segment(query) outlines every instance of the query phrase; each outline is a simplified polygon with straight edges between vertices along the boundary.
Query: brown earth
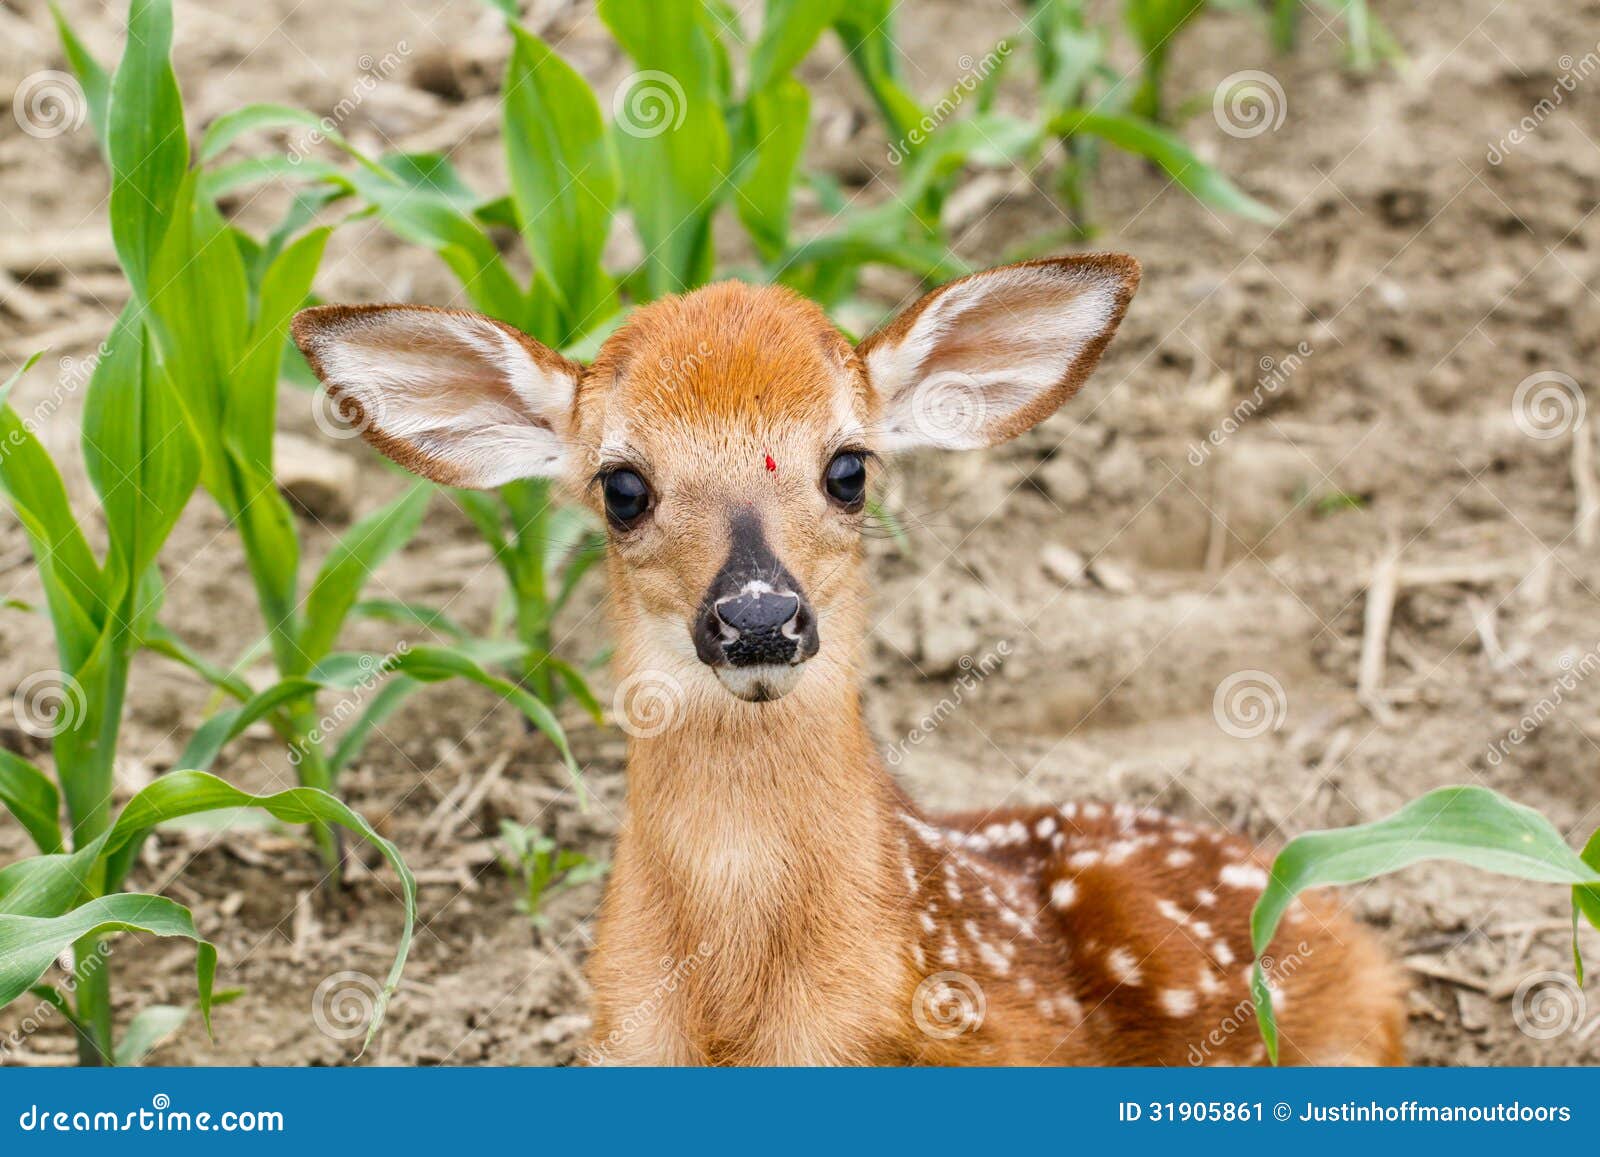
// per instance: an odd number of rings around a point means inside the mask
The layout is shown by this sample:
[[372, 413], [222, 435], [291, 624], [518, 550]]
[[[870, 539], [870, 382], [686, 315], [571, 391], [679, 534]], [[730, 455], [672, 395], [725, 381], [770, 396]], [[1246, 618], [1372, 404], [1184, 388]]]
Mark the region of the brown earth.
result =
[[[900, 462], [891, 491], [911, 530], [908, 548], [875, 541], [877, 616], [869, 696], [874, 724], [909, 790], [935, 808], [1095, 797], [1164, 807], [1278, 842], [1304, 830], [1374, 818], [1443, 783], [1484, 783], [1540, 808], [1576, 845], [1596, 827], [1600, 681], [1583, 682], [1600, 642], [1600, 558], [1578, 538], [1573, 436], [1531, 437], [1513, 417], [1517, 385], [1540, 371], [1585, 380], [1599, 336], [1600, 75], [1593, 75], [1600, 4], [1445, 3], [1376, 6], [1410, 59], [1362, 78], [1341, 67], [1339, 33], [1308, 13], [1306, 42], [1288, 59], [1271, 55], [1260, 27], [1238, 15], [1209, 14], [1174, 53], [1173, 93], [1198, 95], [1186, 136], [1285, 219], [1272, 230], [1215, 214], [1136, 160], [1109, 154], [1093, 190], [1100, 245], [1137, 254], [1145, 286], [1100, 372], [1078, 400], [1024, 440], [993, 453]], [[587, 1022], [581, 972], [600, 886], [564, 893], [536, 938], [496, 857], [501, 818], [539, 825], [593, 856], [604, 856], [622, 804], [622, 738], [571, 720], [592, 802], [582, 810], [549, 750], [482, 693], [446, 685], [389, 721], [347, 781], [350, 801], [399, 844], [421, 882], [421, 925], [404, 983], [366, 1063], [569, 1063]], [[341, 972], [383, 975], [401, 918], [390, 875], [376, 868], [329, 897], [299, 832], [240, 824], [162, 832], [148, 844], [133, 884], [189, 903], [242, 996], [217, 1012], [215, 1045], [191, 1022], [151, 1058], [162, 1064], [351, 1064], [358, 1049], [339, 1019]], [[365, 146], [447, 147], [478, 188], [503, 188], [493, 97], [505, 47], [494, 16], [476, 1], [180, 3], [177, 60], [196, 123], [252, 99], [330, 110], [391, 52], [401, 63], [342, 127]], [[1513, 993], [1524, 978], [1571, 968], [1565, 892], [1432, 864], [1346, 894], [1416, 972], [1409, 1046], [1421, 1064], [1568, 1064], [1600, 1061], [1596, 1021], [1569, 1001], [1570, 1032], [1522, 1032]], [[104, 235], [106, 181], [87, 128], [43, 141], [0, 123], [0, 259], [22, 288], [0, 279], [0, 353], [13, 365], [35, 347], [81, 359], [105, 333], [124, 296]], [[169, 623], [218, 661], [240, 654], [258, 630], [237, 547], [214, 508], [197, 499], [166, 551]], [[381, 594], [435, 602], [476, 629], [488, 629], [501, 587], [469, 525], [440, 500], [415, 544], [377, 576]], [[339, 230], [317, 287], [329, 300], [453, 301], [455, 283], [438, 263], [363, 221]], [[873, 198], [889, 195], [886, 143], [831, 41], [803, 69], [817, 91], [813, 160]], [[1019, 22], [1001, 0], [911, 0], [899, 15], [909, 77], [931, 96]], [[172, 765], [210, 699], [185, 672], [147, 657], [135, 675], [121, 770], [125, 790]], [[976, 265], [1061, 241], [1048, 164], [1030, 180], [994, 182], [959, 224], [957, 251]], [[1378, 694], [1357, 698], [1366, 586], [1389, 543], [1403, 548], [1403, 568], [1466, 566], [1471, 578], [1402, 587]], [[190, 949], [122, 938], [113, 957], [124, 1018], [145, 1004], [192, 999]], [[607, 94], [628, 70], [586, 5], [538, 0], [528, 18]], [[1270, 70], [1287, 102], [1282, 126], [1245, 139], [1224, 133], [1208, 105], [1221, 77], [1248, 67]], [[64, 67], [41, 1], [0, 0], [0, 76]], [[49, 408], [42, 437], [67, 462], [80, 510], [91, 497], [76, 452], [70, 364], [32, 374], [13, 402]], [[281, 425], [352, 465], [359, 512], [401, 485], [359, 444], [320, 437], [307, 395], [285, 386]], [[1247, 739], [1225, 733], [1213, 708], [1220, 684], [1237, 674], [1284, 692], [1277, 727]], [[0, 695], [53, 661], [44, 623], [10, 610], [0, 617]], [[293, 782], [283, 750], [264, 734], [234, 747], [218, 770], [257, 790]], [[565, 649], [584, 659], [606, 648], [595, 583], [560, 625]], [[0, 520], [0, 597], [37, 598], [20, 528]], [[119, 45], [121, 4], [68, 0], [62, 5], [103, 58]], [[4, 1060], [65, 1064], [72, 1046], [63, 1025], [48, 1022]], [[880, 316], [916, 290], [903, 277], [872, 273], [866, 300]], [[958, 660], [1004, 652], [1002, 667], [973, 688]], [[256, 226], [282, 208], [271, 193], [234, 208]], [[1506, 736], [1543, 699], [1555, 710], [1518, 743]], [[41, 745], [0, 718], [0, 741], [38, 757]], [[304, 524], [313, 563], [340, 526]], [[390, 628], [353, 628], [351, 645], [388, 646]], [[1268, 378], [1234, 432], [1205, 441]], [[0, 828], [0, 863], [23, 852], [20, 834]], [[456, 807], [504, 759], [469, 815]], [[1521, 144], [1500, 143], [1525, 116], [1534, 127]], [[1, 1038], [28, 1010], [0, 1012]]]

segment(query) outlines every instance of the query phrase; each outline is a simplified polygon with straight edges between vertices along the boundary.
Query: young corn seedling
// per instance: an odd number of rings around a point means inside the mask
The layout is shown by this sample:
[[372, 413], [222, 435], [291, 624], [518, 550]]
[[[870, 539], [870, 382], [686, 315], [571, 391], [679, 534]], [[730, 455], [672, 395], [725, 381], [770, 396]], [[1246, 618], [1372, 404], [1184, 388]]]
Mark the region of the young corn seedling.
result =
[[[238, 675], [247, 659], [228, 669], [210, 663], [150, 615], [140, 620], [139, 642], [185, 665], [237, 701], [198, 728], [179, 765], [206, 771], [226, 744], [258, 720], [266, 721], [287, 746], [301, 785], [336, 793], [339, 776], [380, 722], [422, 683], [460, 676], [510, 699], [555, 744], [575, 776], [577, 770], [560, 725], [543, 700], [484, 668], [485, 652], [465, 644], [399, 647], [382, 656], [339, 653], [334, 650], [347, 619], [355, 612], [451, 630], [438, 612], [388, 599], [360, 600], [373, 572], [416, 534], [432, 490], [420, 484], [356, 523], [337, 541], [303, 594], [298, 575], [302, 550], [293, 513], [274, 482], [274, 442], [278, 383], [288, 319], [305, 301], [332, 227], [310, 225], [315, 213], [336, 194], [326, 189], [297, 197], [283, 223], [262, 242], [223, 220], [214, 199], [271, 169], [247, 160], [227, 169], [206, 168], [243, 134], [259, 127], [309, 119], [287, 110], [256, 106], [220, 118], [209, 128], [191, 167], [182, 100], [170, 62], [170, 0], [134, 0], [129, 28], [150, 28], [153, 35], [131, 38], [112, 84], [58, 15], [63, 41], [87, 94], [102, 94], [110, 109], [96, 113], [113, 176], [112, 213], [120, 260], [132, 288], [132, 303], [174, 393], [174, 423], [191, 440], [197, 478], [240, 534], [278, 679], [260, 690]], [[339, 870], [339, 846], [333, 830], [320, 823], [313, 828], [328, 871]], [[323, 690], [341, 694], [341, 708], [326, 716], [318, 708]], [[353, 715], [334, 743], [332, 725]]]
[[546, 900], [561, 891], [605, 876], [610, 866], [607, 862], [595, 860], [580, 852], [560, 848], [555, 840], [535, 828], [504, 820], [501, 825], [501, 836], [506, 852], [502, 862], [508, 874], [521, 882], [522, 892], [517, 901], [517, 909], [529, 917], [537, 941], [550, 923], [542, 908]]
[[1572, 888], [1574, 961], [1580, 985], [1584, 970], [1577, 939], [1580, 917], [1600, 930], [1600, 832], [1590, 839], [1582, 854], [1574, 852], [1548, 819], [1485, 788], [1458, 786], [1432, 790], [1385, 819], [1345, 829], [1307, 833], [1289, 842], [1274, 860], [1268, 884], [1252, 914], [1251, 935], [1257, 958], [1253, 971], [1252, 990], [1261, 1034], [1274, 1063], [1278, 1055], [1277, 1027], [1262, 957], [1295, 897], [1308, 889], [1366, 881], [1426, 861], [1447, 861], [1526, 880], [1568, 885]]
[[[114, 1025], [110, 936], [125, 930], [194, 941], [199, 1010], [209, 1032], [217, 952], [198, 932], [188, 908], [160, 895], [123, 891], [144, 839], [160, 823], [199, 813], [254, 806], [285, 822], [339, 825], [374, 843], [393, 867], [401, 885], [406, 921], [392, 968], [368, 1032], [375, 1032], [408, 952], [415, 912], [415, 883], [395, 848], [328, 793], [303, 787], [267, 796], [251, 795], [199, 770], [167, 773], [132, 797], [118, 813], [113, 808], [114, 766], [131, 667], [161, 608], [164, 586], [156, 558], [200, 477], [200, 449], [185, 421], [179, 395], [134, 304], [122, 315], [103, 349], [85, 396], [82, 441], [85, 465], [99, 501], [110, 544], [102, 558], [94, 553], [71, 507], [57, 466], [25, 420], [5, 403], [22, 371], [0, 388], [0, 492], [26, 531], [56, 641], [58, 669], [33, 676], [21, 708], [51, 740], [55, 778], [18, 754], [0, 750], [0, 804], [23, 826], [41, 854], [0, 867], [0, 1007], [29, 996], [66, 1018], [75, 1031], [82, 1064], [134, 1063], [186, 1014], [173, 1006], [152, 1006], [135, 1015], [119, 1038]], [[145, 107], [146, 77], [125, 61], [112, 84], [111, 123], [115, 150], [140, 146], [130, 124]], [[149, 259], [156, 239], [151, 205], [125, 206], [114, 222], [115, 242], [133, 265]], [[133, 33], [159, 43], [166, 31], [157, 5], [134, 5]], [[60, 984], [45, 982], [51, 967], [70, 949], [72, 970]]]

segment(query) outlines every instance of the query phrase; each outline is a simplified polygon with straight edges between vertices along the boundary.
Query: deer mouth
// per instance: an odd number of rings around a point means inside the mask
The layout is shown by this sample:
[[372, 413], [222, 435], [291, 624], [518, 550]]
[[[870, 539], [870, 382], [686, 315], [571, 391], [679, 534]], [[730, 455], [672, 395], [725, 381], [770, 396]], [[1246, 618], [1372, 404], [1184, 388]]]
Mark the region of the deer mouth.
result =
[[747, 702], [762, 703], [776, 700], [791, 692], [801, 679], [803, 664], [769, 664], [742, 666], [718, 666], [713, 669], [719, 681], [735, 697]]

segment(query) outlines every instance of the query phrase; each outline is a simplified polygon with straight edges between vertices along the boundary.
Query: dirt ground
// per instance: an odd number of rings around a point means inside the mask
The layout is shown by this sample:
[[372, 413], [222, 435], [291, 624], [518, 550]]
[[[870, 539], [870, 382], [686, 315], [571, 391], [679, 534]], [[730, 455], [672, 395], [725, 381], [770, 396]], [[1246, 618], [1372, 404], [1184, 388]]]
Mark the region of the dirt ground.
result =
[[[1531, 428], [1516, 393], [1529, 375], [1561, 373], [1585, 384], [1600, 336], [1600, 74], [1580, 75], [1600, 36], [1600, 3], [1382, 2], [1375, 9], [1408, 52], [1407, 66], [1358, 77], [1342, 67], [1339, 34], [1307, 11], [1305, 43], [1289, 58], [1274, 58], [1257, 23], [1212, 13], [1174, 54], [1172, 92], [1197, 98], [1187, 138], [1284, 217], [1274, 229], [1215, 215], [1140, 162], [1110, 154], [1093, 189], [1099, 246], [1138, 255], [1145, 285], [1100, 371], [1069, 409], [1001, 451], [899, 462], [890, 493], [911, 531], [906, 548], [875, 540], [876, 616], [868, 697], [874, 726], [908, 790], [936, 809], [1091, 798], [1156, 805], [1275, 843], [1306, 830], [1378, 817], [1433, 786], [1481, 782], [1542, 810], [1577, 845], [1600, 823], [1600, 680], [1560, 686], [1600, 645], [1600, 557], [1581, 541], [1574, 435]], [[546, 933], [534, 936], [498, 859], [498, 823], [511, 817], [603, 858], [623, 807], [622, 735], [570, 720], [592, 802], [582, 810], [549, 750], [482, 692], [445, 685], [390, 720], [348, 779], [349, 800], [398, 843], [421, 883], [418, 941], [385, 1030], [360, 1064], [569, 1064], [588, 1023], [582, 969], [601, 887], [587, 884], [558, 898]], [[376, 867], [330, 898], [299, 832], [237, 825], [163, 832], [149, 842], [132, 884], [183, 900], [222, 953], [220, 984], [245, 990], [217, 1013], [214, 1045], [192, 1021], [150, 1058], [157, 1064], [348, 1064], [359, 1050], [346, 1016], [362, 1002], [358, 973], [382, 976], [401, 920], [391, 877]], [[480, 189], [504, 188], [493, 96], [506, 47], [493, 15], [476, 0], [179, 2], [177, 61], [194, 123], [252, 99], [330, 110], [388, 52], [404, 57], [343, 128], [370, 147], [447, 148]], [[1412, 970], [1410, 1054], [1425, 1065], [1600, 1063], [1600, 1009], [1564, 1008], [1553, 1033], [1530, 1021], [1544, 973], [1571, 969], [1565, 891], [1433, 864], [1345, 894]], [[5, 118], [0, 128], [0, 372], [44, 344], [55, 358], [83, 358], [105, 334], [124, 294], [103, 229], [106, 182], [88, 128], [40, 141]], [[197, 498], [166, 551], [169, 623], [213, 658], [230, 661], [255, 639], [257, 613], [221, 516]], [[491, 622], [500, 581], [468, 523], [440, 500], [416, 543], [377, 577], [382, 594], [437, 603], [478, 630]], [[870, 199], [888, 196], [886, 142], [831, 40], [803, 68], [817, 95], [812, 159]], [[317, 288], [329, 300], [453, 301], [454, 282], [435, 260], [360, 222], [338, 232]], [[927, 96], [1019, 23], [1003, 0], [907, 0], [899, 19], [911, 81]], [[209, 695], [186, 672], [148, 657], [136, 669], [120, 773], [127, 791], [173, 765]], [[1049, 244], [1066, 223], [1049, 198], [1050, 163], [1026, 180], [997, 182], [962, 214], [957, 250], [976, 265]], [[122, 1009], [192, 999], [192, 951], [123, 937], [112, 957]], [[628, 70], [587, 5], [537, 0], [527, 19], [608, 94]], [[1248, 138], [1221, 131], [1210, 97], [1224, 75], [1266, 68], [1285, 94], [1282, 125]], [[42, 0], [0, 0], [0, 77], [64, 67]], [[308, 395], [284, 386], [281, 427], [354, 464], [357, 514], [401, 485], [361, 444], [320, 438]], [[1392, 546], [1403, 575], [1380, 681], [1358, 696], [1366, 586]], [[44, 623], [9, 610], [0, 617], [0, 698], [53, 659]], [[264, 734], [233, 748], [218, 770], [257, 790], [293, 781], [283, 750]], [[560, 623], [566, 649], [586, 659], [607, 647], [597, 581]], [[120, 43], [120, 1], [66, 0], [62, 6], [104, 58]], [[0, 518], [0, 597], [36, 596], [21, 529]], [[70, 396], [42, 431], [87, 509]], [[32, 1034], [10, 1062], [67, 1064], [72, 1041], [59, 1022]], [[869, 299], [886, 313], [916, 291], [902, 276], [871, 273]], [[1226, 692], [1265, 688], [1267, 723], [1238, 715]], [[962, 656], [1005, 656], [976, 688], [963, 685]], [[49, 396], [65, 365], [18, 388], [19, 407]], [[269, 221], [281, 204], [272, 193], [233, 208], [250, 223]], [[37, 758], [44, 749], [0, 714], [0, 741]], [[1557, 705], [1520, 743], [1506, 736], [1542, 700]], [[313, 563], [340, 525], [305, 523]], [[360, 626], [350, 644], [389, 645], [392, 629]], [[0, 863], [22, 853], [21, 834], [3, 826]], [[1525, 116], [1537, 122], [1520, 144], [1501, 143]], [[0, 1015], [0, 1037], [21, 1021], [16, 1007]]]

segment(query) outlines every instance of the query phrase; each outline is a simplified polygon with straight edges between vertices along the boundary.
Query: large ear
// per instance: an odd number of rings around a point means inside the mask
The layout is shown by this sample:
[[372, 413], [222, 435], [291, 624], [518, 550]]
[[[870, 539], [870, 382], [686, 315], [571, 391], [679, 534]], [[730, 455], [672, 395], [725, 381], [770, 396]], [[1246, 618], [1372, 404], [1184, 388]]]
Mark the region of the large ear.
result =
[[860, 344], [859, 351], [884, 410], [877, 441], [887, 451], [929, 446], [960, 450], [992, 445], [1014, 437], [1041, 422], [1075, 394], [1096, 364], [1119, 324], [1140, 280], [1140, 266], [1133, 257], [1110, 254], [1029, 261], [972, 275], [935, 289]]
[[297, 313], [292, 326], [294, 339], [333, 398], [341, 416], [380, 451], [408, 469], [441, 484], [487, 490], [520, 478], [557, 476], [563, 471], [581, 367], [509, 326], [478, 314], [418, 306], [322, 306]]

